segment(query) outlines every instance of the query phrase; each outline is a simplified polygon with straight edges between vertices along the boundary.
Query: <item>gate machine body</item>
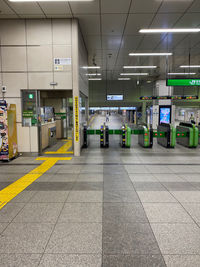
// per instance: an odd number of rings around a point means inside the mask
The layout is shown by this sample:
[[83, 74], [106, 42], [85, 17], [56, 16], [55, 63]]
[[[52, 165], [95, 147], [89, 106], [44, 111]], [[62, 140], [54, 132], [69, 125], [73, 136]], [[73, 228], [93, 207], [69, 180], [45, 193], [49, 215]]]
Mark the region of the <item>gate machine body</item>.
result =
[[108, 148], [109, 146], [109, 128], [104, 122], [104, 125], [101, 125], [100, 132], [100, 147], [103, 148]]
[[121, 129], [122, 133], [121, 140], [121, 144], [122, 148], [130, 148], [131, 146], [131, 130], [127, 125], [123, 125]]
[[17, 143], [17, 138], [16, 119], [16, 104], [10, 104], [9, 106], [5, 100], [0, 100], [0, 160], [9, 160], [17, 156], [18, 152]]

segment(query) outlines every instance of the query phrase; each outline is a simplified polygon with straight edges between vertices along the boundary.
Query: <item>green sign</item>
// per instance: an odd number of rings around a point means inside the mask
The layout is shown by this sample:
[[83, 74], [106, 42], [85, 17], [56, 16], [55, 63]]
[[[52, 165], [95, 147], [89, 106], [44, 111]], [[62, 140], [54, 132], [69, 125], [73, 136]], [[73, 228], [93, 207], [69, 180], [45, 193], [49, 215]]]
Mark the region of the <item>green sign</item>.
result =
[[31, 99], [32, 99], [34, 98], [34, 94], [30, 93], [32, 94], [28, 94], [28, 98]]
[[33, 116], [33, 111], [23, 111], [23, 117], [28, 118], [32, 118]]
[[200, 79], [167, 79], [167, 86], [200, 86]]

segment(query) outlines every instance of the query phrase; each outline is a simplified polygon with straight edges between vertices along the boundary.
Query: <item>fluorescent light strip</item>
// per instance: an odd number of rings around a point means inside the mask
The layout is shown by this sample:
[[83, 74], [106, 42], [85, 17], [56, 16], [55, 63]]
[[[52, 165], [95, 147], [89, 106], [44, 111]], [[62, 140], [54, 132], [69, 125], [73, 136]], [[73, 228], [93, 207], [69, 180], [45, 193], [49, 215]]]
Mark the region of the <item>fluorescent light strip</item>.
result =
[[168, 75], [195, 75], [197, 73], [168, 73]]
[[87, 80], [92, 81], [99, 81], [103, 79], [99, 78], [90, 78]]
[[180, 68], [200, 68], [200, 65], [181, 65]]
[[99, 73], [90, 73], [86, 74], [86, 76], [101, 76], [101, 74]]
[[146, 76], [150, 74], [146, 73], [122, 73], [119, 75], [126, 76]]
[[185, 28], [180, 29], [176, 28], [174, 29], [142, 29], [138, 31], [141, 33], [195, 33], [200, 32], [200, 28], [187, 28], [183, 29]]
[[125, 66], [122, 68], [127, 69], [154, 69], [158, 67], [156, 66]]
[[170, 56], [173, 54], [171, 53], [129, 53], [129, 56]]
[[100, 69], [100, 66], [84, 66], [81, 68], [86, 69]]
[[131, 78], [118, 78], [118, 80], [131, 80]]
[[95, 0], [38, 0], [40, 1], [36, 0], [8, 0], [11, 2], [91, 2]]

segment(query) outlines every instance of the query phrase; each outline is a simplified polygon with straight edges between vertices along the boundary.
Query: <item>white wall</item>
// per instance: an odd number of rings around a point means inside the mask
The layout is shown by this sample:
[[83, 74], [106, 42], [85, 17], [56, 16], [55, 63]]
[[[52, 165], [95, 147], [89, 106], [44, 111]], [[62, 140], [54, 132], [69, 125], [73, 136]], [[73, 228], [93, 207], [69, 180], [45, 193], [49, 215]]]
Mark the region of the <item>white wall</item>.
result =
[[[54, 67], [54, 58], [72, 58], [72, 21], [69, 19], [35, 19], [33, 20], [0, 20], [0, 38], [1, 46], [0, 50], [1, 54], [0, 61], [0, 69], [1, 73], [0, 86], [7, 86], [7, 91], [5, 98], [8, 103], [13, 103], [17, 105], [17, 122], [18, 140], [19, 152], [37, 152], [37, 132], [34, 131], [34, 140], [26, 127], [22, 127], [21, 104], [21, 100], [20, 89], [29, 89], [46, 90], [50, 89], [61, 90], [72, 90], [72, 65], [64, 65], [62, 70], [56, 71]], [[51, 86], [50, 82], [57, 82], [57, 86]], [[25, 137], [27, 144], [23, 142]], [[0, 91], [0, 93], [0, 99], [2, 96]]]

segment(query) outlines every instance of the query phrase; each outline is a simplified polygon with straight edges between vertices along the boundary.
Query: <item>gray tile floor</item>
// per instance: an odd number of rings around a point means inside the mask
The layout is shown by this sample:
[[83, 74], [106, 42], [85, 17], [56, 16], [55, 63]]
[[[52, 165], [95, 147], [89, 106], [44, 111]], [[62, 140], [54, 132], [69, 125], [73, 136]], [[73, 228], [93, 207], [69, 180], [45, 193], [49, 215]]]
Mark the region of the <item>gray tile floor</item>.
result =
[[[122, 149], [119, 145], [119, 138], [115, 136], [110, 137], [110, 148], [101, 150], [99, 146], [99, 136], [93, 136], [90, 141], [90, 147], [82, 152], [82, 156], [66, 162], [60, 161], [46, 173], [0, 210], [0, 266], [25, 267], [39, 266], [52, 267], [58, 266], [77, 267], [178, 267], [200, 267], [200, 166], [199, 161], [200, 153], [199, 149], [192, 150], [177, 146], [174, 150], [162, 148], [155, 143], [153, 149], [143, 149], [137, 145], [137, 138], [133, 137], [133, 144], [131, 149]], [[0, 165], [0, 189], [17, 180], [40, 164], [34, 157], [21, 157], [10, 163]], [[120, 123], [116, 118], [111, 118], [110, 126], [118, 128]], [[97, 125], [97, 120], [93, 123]]]

